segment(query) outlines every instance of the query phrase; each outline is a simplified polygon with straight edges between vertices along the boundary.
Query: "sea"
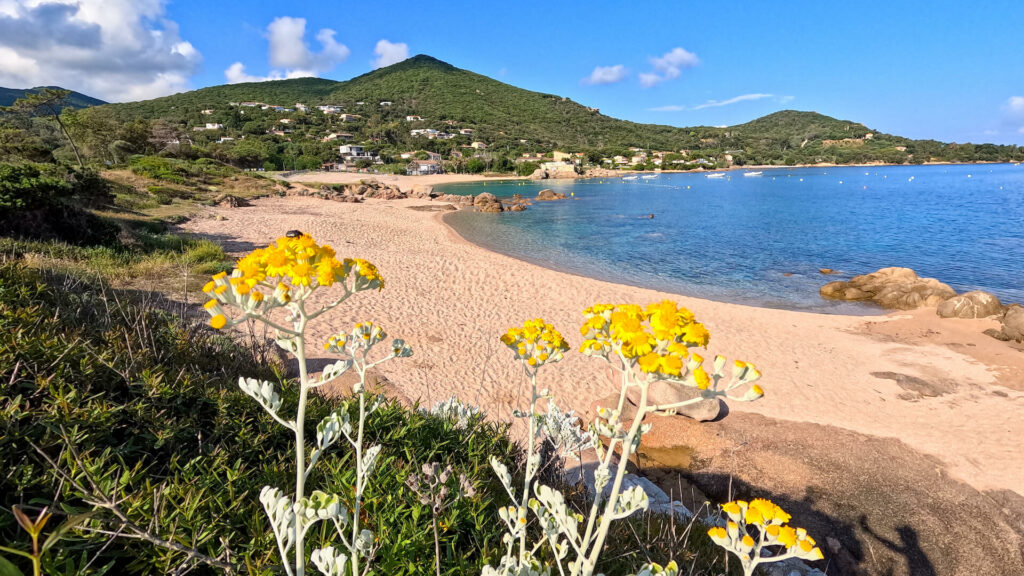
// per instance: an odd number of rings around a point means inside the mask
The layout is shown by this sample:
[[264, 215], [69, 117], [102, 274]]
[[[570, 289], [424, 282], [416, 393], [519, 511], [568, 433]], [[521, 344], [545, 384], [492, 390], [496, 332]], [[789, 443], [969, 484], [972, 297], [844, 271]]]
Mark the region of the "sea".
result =
[[537, 181], [492, 181], [436, 186], [440, 193], [535, 197], [545, 187], [566, 194], [567, 200], [534, 203], [525, 212], [483, 213], [463, 209], [445, 216], [445, 221], [467, 240], [496, 252], [569, 273], [695, 297], [767, 307], [841, 314], [876, 314], [881, 310], [869, 304], [831, 301], [820, 298], [819, 289], [824, 283], [893, 266], [913, 268], [921, 276], [937, 278], [961, 292], [976, 289], [989, 291], [1005, 302], [1024, 302], [1024, 165], [1002, 164], [904, 166], [759, 168], [760, 176], [744, 176], [753, 170], [725, 170], [723, 178], [708, 178], [706, 173], [663, 173], [648, 179], [605, 178]]

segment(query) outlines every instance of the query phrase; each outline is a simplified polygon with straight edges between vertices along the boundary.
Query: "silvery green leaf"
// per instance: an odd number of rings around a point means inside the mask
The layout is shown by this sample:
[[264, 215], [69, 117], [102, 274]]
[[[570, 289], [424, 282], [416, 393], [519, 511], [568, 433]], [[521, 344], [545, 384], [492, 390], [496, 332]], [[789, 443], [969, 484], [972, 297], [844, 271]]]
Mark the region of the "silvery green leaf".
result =
[[274, 388], [274, 385], [268, 381], [261, 381], [251, 378], [239, 377], [238, 384], [242, 391], [254, 399], [270, 414], [281, 423], [289, 428], [294, 429], [294, 423], [290, 421], [284, 421], [277, 413], [281, 406], [282, 400]]
[[490, 463], [499, 479], [508, 492], [512, 492], [511, 484], [512, 480], [508, 468], [495, 457], [490, 457]]
[[293, 527], [296, 520], [294, 509], [294, 504], [290, 497], [285, 496], [281, 490], [268, 486], [264, 486], [261, 491], [259, 499], [269, 517], [273, 531], [280, 546], [286, 551], [291, 548], [294, 541], [294, 532]]
[[325, 547], [325, 548], [314, 550], [310, 557], [312, 562], [320, 572], [326, 576], [346, 576], [346, 567], [348, 556], [336, 550], [332, 547]]
[[375, 465], [382, 447], [379, 445], [370, 446], [363, 455], [362, 464], [362, 468], [365, 474], [369, 475], [372, 471]]
[[477, 407], [463, 402], [454, 395], [447, 400], [437, 402], [429, 411], [429, 413], [454, 421], [457, 428], [466, 428], [471, 421], [477, 417], [482, 417], [486, 414]]
[[297, 353], [298, 346], [294, 338], [290, 337], [280, 337], [275, 340], [276, 344], [281, 348], [286, 351], [294, 354]]
[[356, 539], [355, 544], [355, 548], [363, 555], [365, 555], [372, 550], [373, 542], [373, 534], [370, 530], [364, 529]]
[[343, 359], [325, 366], [318, 381], [315, 385], [318, 386], [325, 384], [341, 376], [353, 366], [353, 359]]
[[621, 518], [628, 516], [638, 510], [647, 510], [649, 502], [646, 492], [638, 485], [634, 485], [620, 493], [614, 509], [615, 516]]

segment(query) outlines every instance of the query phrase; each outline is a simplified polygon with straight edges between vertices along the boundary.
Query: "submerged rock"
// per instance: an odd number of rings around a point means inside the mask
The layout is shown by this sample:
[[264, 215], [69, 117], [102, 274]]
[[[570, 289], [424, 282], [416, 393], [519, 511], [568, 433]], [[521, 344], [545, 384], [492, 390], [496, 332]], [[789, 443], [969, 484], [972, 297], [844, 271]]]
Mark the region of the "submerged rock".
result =
[[926, 306], [936, 306], [945, 300], [956, 295], [955, 289], [933, 278], [921, 278], [912, 270], [908, 268], [891, 267], [881, 269], [873, 273], [857, 276], [848, 281], [829, 282], [820, 289], [820, 296], [830, 299], [858, 301], [870, 301], [888, 309], [910, 310]]
[[538, 194], [536, 198], [537, 201], [553, 201], [567, 198], [565, 194], [560, 192], [556, 192], [550, 189], [542, 189]]
[[967, 319], [984, 318], [1002, 313], [1004, 309], [1001, 303], [997, 297], [989, 293], [981, 291], [972, 291], [960, 295], [954, 296], [940, 303], [937, 309], [937, 315], [943, 318], [963, 318]]

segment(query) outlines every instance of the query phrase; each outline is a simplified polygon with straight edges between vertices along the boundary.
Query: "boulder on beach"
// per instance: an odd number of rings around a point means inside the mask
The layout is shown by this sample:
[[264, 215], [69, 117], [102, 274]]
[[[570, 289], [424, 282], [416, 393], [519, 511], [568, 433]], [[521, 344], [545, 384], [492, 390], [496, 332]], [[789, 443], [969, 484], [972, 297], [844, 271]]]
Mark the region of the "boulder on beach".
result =
[[1024, 307], [1019, 304], [1012, 304], [1006, 308], [1006, 311], [1002, 319], [1002, 326], [1001, 333], [1005, 339], [1020, 342], [1024, 342]]
[[515, 212], [521, 212], [526, 210], [526, 205], [525, 205], [521, 203], [517, 203], [512, 205], [508, 208], [508, 211]]
[[498, 201], [495, 195], [486, 192], [480, 194], [475, 197], [473, 201], [476, 206], [493, 203]]
[[853, 277], [848, 281], [829, 282], [820, 289], [820, 296], [829, 299], [859, 301], [870, 301], [888, 309], [911, 310], [926, 306], [935, 306], [957, 294], [950, 286], [932, 278], [921, 278], [912, 270], [908, 268], [891, 267], [881, 269], [873, 273]]
[[538, 194], [536, 198], [537, 201], [553, 201], [567, 198], [565, 194], [560, 192], [556, 192], [550, 189], [542, 189]]
[[954, 296], [940, 303], [937, 309], [937, 315], [943, 318], [961, 318], [965, 319], [984, 318], [1000, 314], [1005, 310], [997, 297], [984, 291], [972, 291], [960, 295]]
[[233, 208], [250, 206], [249, 202], [242, 198], [229, 194], [222, 193], [213, 199], [214, 204], [220, 207], [229, 207]]

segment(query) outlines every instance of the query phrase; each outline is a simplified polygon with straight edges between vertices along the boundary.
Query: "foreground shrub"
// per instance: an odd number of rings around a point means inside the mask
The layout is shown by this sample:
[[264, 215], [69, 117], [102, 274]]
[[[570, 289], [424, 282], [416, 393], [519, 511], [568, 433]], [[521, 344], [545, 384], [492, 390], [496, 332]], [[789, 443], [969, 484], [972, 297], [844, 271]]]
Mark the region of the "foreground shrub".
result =
[[110, 243], [116, 236], [118, 228], [83, 209], [110, 203], [114, 200], [107, 183], [94, 172], [46, 164], [12, 164], [0, 163], [0, 235], [40, 239], [57, 239], [78, 244]]
[[[46, 573], [81, 574], [169, 574], [183, 566], [194, 574], [268, 573], [278, 564], [276, 547], [257, 500], [262, 485], [284, 485], [295, 476], [289, 451], [294, 436], [277, 424], [237, 388], [237, 375], [270, 380], [281, 375], [254, 362], [252, 353], [221, 334], [187, 323], [158, 309], [127, 303], [124, 296], [71, 277], [45, 278], [17, 263], [0, 264], [0, 458], [6, 469], [0, 480], [0, 510], [19, 506], [34, 518], [47, 503], [55, 516], [48, 529], [79, 513], [94, 513], [80, 528], [68, 532], [43, 560]], [[366, 419], [365, 440], [381, 445], [377, 474], [364, 493], [362, 518], [376, 536], [375, 564], [382, 573], [431, 574], [434, 547], [429, 508], [403, 487], [409, 474], [431, 460], [449, 463], [485, 494], [500, 490], [487, 461], [492, 454], [515, 462], [517, 452], [502, 428], [475, 419], [465, 428], [450, 420], [373, 397], [380, 407]], [[479, 496], [460, 500], [441, 517], [440, 548], [446, 574], [472, 573], [498, 549], [501, 533], [491, 499]], [[350, 497], [355, 484], [350, 453], [324, 458], [310, 478], [324, 489]], [[0, 513], [0, 544], [27, 550], [26, 539], [10, 514]], [[306, 417], [316, 422], [338, 411], [338, 404], [310, 394]], [[281, 387], [282, 406], [295, 407], [299, 398], [294, 386]], [[352, 404], [349, 419], [359, 417]]]

